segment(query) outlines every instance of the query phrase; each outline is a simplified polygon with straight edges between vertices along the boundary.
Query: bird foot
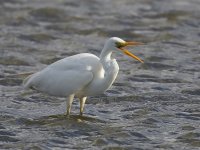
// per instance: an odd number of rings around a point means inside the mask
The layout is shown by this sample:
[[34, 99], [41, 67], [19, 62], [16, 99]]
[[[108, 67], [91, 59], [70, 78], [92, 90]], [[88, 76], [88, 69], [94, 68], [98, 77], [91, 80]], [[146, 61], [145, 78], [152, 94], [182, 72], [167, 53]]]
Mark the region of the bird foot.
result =
[[70, 117], [70, 114], [66, 112], [64, 115], [68, 118]]

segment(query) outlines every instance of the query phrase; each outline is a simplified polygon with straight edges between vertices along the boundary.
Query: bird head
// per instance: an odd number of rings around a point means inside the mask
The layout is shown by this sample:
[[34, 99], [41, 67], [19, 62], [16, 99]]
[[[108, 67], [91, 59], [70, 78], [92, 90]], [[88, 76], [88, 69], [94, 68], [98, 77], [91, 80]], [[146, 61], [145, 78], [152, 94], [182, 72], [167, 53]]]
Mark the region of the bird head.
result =
[[131, 57], [141, 62], [142, 63], [144, 63], [143, 60], [142, 60], [138, 57], [133, 54], [123, 47], [130, 46], [134, 46], [143, 45], [143, 43], [139, 42], [128, 42], [121, 39], [117, 37], [113, 37], [111, 38], [107, 41], [106, 45], [111, 48], [111, 46], [113, 50], [114, 49], [118, 50]]

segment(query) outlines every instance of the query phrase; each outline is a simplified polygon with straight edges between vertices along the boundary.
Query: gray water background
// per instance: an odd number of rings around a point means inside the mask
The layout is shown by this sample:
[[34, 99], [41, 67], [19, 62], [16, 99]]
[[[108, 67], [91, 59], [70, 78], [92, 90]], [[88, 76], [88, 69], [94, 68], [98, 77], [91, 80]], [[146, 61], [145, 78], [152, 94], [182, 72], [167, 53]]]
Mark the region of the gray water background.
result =
[[[0, 149], [32, 149], [36, 150], [61, 149], [109, 149], [116, 150], [125, 149], [147, 150], [174, 149], [195, 150], [200, 149], [200, 52], [200, 0], [194, 0], [70, 0], [0, 0], [0, 7]], [[144, 65], [130, 58], [119, 53], [114, 55], [119, 63], [120, 71], [116, 81], [110, 90], [103, 94], [95, 97], [89, 97], [84, 112], [84, 117], [79, 116], [79, 104], [78, 100], [73, 101], [72, 116], [68, 119], [64, 114], [66, 107], [66, 99], [49, 96], [33, 91], [23, 91], [22, 84], [23, 76], [15, 75], [26, 72], [34, 72], [59, 59], [79, 53], [87, 52], [99, 55], [106, 39], [114, 36], [120, 37], [125, 40], [145, 42], [143, 46], [128, 49], [144, 60]]]

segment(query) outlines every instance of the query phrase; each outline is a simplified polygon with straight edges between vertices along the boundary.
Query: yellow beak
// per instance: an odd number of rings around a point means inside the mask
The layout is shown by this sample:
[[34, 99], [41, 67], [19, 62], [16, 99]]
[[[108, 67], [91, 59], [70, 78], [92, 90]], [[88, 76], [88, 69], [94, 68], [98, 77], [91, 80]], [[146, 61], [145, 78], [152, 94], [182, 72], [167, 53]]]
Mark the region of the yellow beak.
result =
[[[143, 63], [145, 62], [138, 57], [133, 54], [127, 50], [121, 47], [119, 49], [123, 51], [124, 53], [125, 54], [141, 62], [142, 63]], [[132, 46], [143, 45], [143, 43], [139, 42], [125, 42], [123, 45], [123, 47], [127, 46], [131, 46], [132, 44]]]

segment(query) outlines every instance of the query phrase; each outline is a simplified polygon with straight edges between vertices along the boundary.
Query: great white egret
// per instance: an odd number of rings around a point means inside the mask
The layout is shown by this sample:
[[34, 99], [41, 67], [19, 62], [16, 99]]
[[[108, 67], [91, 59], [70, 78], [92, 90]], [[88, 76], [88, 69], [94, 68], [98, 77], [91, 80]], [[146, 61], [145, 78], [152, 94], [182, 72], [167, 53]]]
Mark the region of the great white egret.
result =
[[75, 95], [80, 99], [80, 115], [82, 115], [84, 106], [87, 96], [91, 96], [96, 95], [102, 93], [108, 89], [112, 84], [116, 78], [118, 73], [119, 67], [115, 58], [111, 58], [112, 52], [119, 51], [143, 63], [143, 61], [139, 58], [124, 48], [126, 46], [132, 45], [134, 46], [143, 44], [139, 42], [127, 42], [121, 39], [116, 37], [111, 37], [113, 38], [108, 39], [105, 44], [103, 49], [99, 57], [89, 53], [83, 53], [64, 58], [53, 63], [48, 66], [42, 70], [31, 75], [26, 78], [23, 83], [25, 88], [31, 88], [55, 96], [64, 97], [68, 96], [67, 103], [67, 109], [66, 114], [69, 115], [70, 113], [72, 103]]

